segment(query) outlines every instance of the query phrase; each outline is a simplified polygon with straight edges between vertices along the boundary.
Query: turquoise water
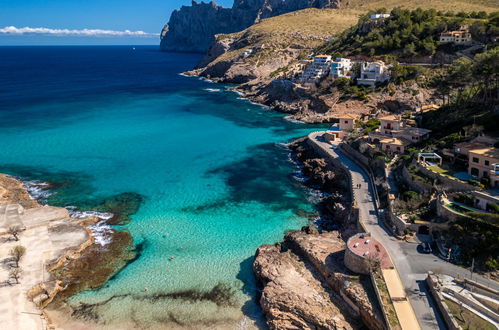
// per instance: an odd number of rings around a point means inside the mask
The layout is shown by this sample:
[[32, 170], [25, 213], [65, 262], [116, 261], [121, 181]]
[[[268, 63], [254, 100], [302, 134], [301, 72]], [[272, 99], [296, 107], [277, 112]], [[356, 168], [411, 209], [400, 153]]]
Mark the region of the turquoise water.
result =
[[[184, 299], [166, 299], [154, 302], [139, 300], [129, 297], [115, 298], [98, 308], [102, 324], [120, 324], [127, 328], [133, 321], [147, 326], [172, 324], [188, 327], [246, 327], [261, 316], [254, 300], [256, 289], [251, 269], [252, 257], [258, 245], [280, 241], [285, 231], [302, 227], [309, 220], [296, 214], [299, 209], [313, 211], [308, 192], [293, 176], [296, 166], [287, 159], [289, 151], [281, 144], [306, 134], [317, 127], [287, 122], [281, 115], [241, 99], [223, 86], [177, 75], [193, 65], [199, 58], [193, 55], [159, 53], [148, 47], [139, 47], [134, 53], [127, 47], [90, 47], [83, 52], [69, 48], [0, 48], [0, 52], [19, 68], [0, 80], [3, 102], [0, 111], [0, 171], [42, 179], [53, 176], [70, 178], [76, 188], [67, 190], [63, 199], [76, 201], [128, 192], [140, 193], [145, 200], [131, 222], [122, 228], [132, 234], [136, 244], [143, 243], [143, 249], [139, 258], [128, 265], [101, 289], [81, 293], [71, 299], [72, 304], [101, 302], [113, 296], [143, 293], [146, 286], [149, 294], [175, 292], [181, 290], [208, 290], [221, 281], [237, 289], [237, 304], [233, 307], [220, 307], [209, 301], [188, 301]], [[11, 68], [8, 59], [1, 65]]]

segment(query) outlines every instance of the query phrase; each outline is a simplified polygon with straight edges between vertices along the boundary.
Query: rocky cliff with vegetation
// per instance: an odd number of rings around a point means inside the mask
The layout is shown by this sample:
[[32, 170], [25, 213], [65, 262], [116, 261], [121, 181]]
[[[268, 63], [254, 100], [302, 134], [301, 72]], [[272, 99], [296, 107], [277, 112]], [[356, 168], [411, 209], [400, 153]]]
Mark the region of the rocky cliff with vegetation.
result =
[[[451, 63], [460, 56], [473, 56], [465, 48], [439, 44], [439, 35], [444, 30], [457, 28], [462, 24], [468, 25], [474, 38], [484, 44], [494, 39], [497, 34], [497, 18], [490, 13], [498, 7], [488, 2], [468, 2], [454, 1], [455, 9], [468, 8], [474, 10], [468, 13], [444, 11], [443, 3], [423, 1], [407, 1], [403, 3], [407, 8], [423, 7], [415, 10], [397, 8], [391, 11], [391, 18], [383, 20], [369, 20], [369, 14], [379, 11], [373, 9], [384, 4], [374, 1], [363, 4], [353, 0], [340, 9], [306, 9], [262, 20], [241, 32], [226, 34], [218, 34], [206, 56], [190, 74], [203, 76], [218, 82], [238, 84], [237, 90], [253, 101], [267, 105], [278, 111], [289, 113], [296, 119], [308, 122], [320, 122], [329, 121], [344, 113], [368, 114], [381, 109], [391, 112], [399, 112], [420, 107], [426, 104], [440, 104], [444, 101], [438, 87], [438, 77], [446, 73], [442, 67]], [[361, 61], [383, 60], [393, 68], [391, 82], [375, 87], [356, 86], [355, 81], [338, 80], [333, 82], [329, 76], [314, 84], [302, 85], [293, 81], [302, 59], [311, 59], [314, 54], [327, 54], [333, 57], [346, 57]], [[484, 51], [479, 46], [473, 46], [473, 53]], [[400, 2], [388, 2], [394, 6]], [[379, 10], [390, 12], [387, 8]]]
[[216, 34], [226, 34], [240, 31], [265, 18], [276, 16], [290, 12], [307, 8], [338, 8], [340, 0], [289, 0], [285, 1], [279, 0], [235, 0], [232, 8], [225, 8], [212, 1], [208, 3], [193, 1], [191, 6], [183, 6], [178, 10], [174, 11], [161, 33], [161, 49], [169, 51], [205, 52], [213, 42]]

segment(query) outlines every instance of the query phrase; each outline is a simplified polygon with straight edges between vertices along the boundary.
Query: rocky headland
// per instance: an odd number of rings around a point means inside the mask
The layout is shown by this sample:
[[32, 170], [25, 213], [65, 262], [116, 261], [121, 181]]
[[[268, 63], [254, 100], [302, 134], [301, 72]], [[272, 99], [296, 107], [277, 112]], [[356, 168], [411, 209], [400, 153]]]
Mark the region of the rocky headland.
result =
[[212, 1], [208, 3], [192, 1], [192, 6], [183, 6], [172, 13], [168, 23], [164, 27], [161, 33], [161, 41], [160, 46], [162, 50], [169, 51], [200, 52], [206, 52], [213, 42], [216, 34], [224, 34], [238, 32], [266, 18], [271, 17], [306, 8], [335, 8], [339, 6], [340, 0], [290, 0], [286, 1], [276, 0], [235, 0], [231, 8], [225, 8]]

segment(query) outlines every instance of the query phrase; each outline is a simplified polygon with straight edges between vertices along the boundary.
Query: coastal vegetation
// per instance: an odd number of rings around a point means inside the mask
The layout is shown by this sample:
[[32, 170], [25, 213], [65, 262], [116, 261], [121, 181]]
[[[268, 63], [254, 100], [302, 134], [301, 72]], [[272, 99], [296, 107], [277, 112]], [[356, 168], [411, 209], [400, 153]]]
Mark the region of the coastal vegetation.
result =
[[390, 17], [380, 20], [371, 20], [370, 15], [376, 13], [386, 13], [387, 9], [381, 8], [361, 16], [357, 24], [344, 31], [333, 41], [327, 43], [318, 48], [317, 53], [339, 53], [344, 56], [361, 55], [377, 56], [389, 54], [401, 58], [409, 58], [417, 56], [429, 56], [441, 51], [447, 52], [457, 50], [439, 43], [440, 32], [456, 30], [463, 25], [472, 25], [471, 33], [474, 38], [479, 38], [485, 42], [491, 42], [498, 30], [499, 11], [488, 15], [484, 12], [485, 19], [473, 19], [451, 14], [446, 15], [434, 9], [424, 10], [420, 8], [412, 10], [397, 8], [391, 10]]

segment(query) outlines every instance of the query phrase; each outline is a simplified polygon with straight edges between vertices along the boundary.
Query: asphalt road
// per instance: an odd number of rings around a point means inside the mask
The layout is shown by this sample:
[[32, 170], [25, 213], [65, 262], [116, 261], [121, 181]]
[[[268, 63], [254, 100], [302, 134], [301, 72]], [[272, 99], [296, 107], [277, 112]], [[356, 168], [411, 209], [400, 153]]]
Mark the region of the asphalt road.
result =
[[[447, 329], [434, 302], [425, 285], [425, 281], [428, 271], [445, 274], [459, 278], [470, 278], [470, 271], [452, 264], [432, 254], [423, 254], [418, 251], [418, 243], [410, 243], [397, 240], [385, 226], [379, 218], [373, 198], [374, 194], [372, 185], [367, 174], [354, 162], [340, 151], [335, 145], [325, 142], [321, 139], [322, 134], [313, 134], [309, 136], [324, 150], [333, 157], [339, 159], [350, 172], [352, 177], [355, 198], [359, 209], [360, 219], [373, 237], [384, 245], [395, 264], [422, 329]], [[499, 290], [499, 284], [473, 273], [473, 280]], [[362, 185], [360, 189], [356, 188], [358, 184]]]

